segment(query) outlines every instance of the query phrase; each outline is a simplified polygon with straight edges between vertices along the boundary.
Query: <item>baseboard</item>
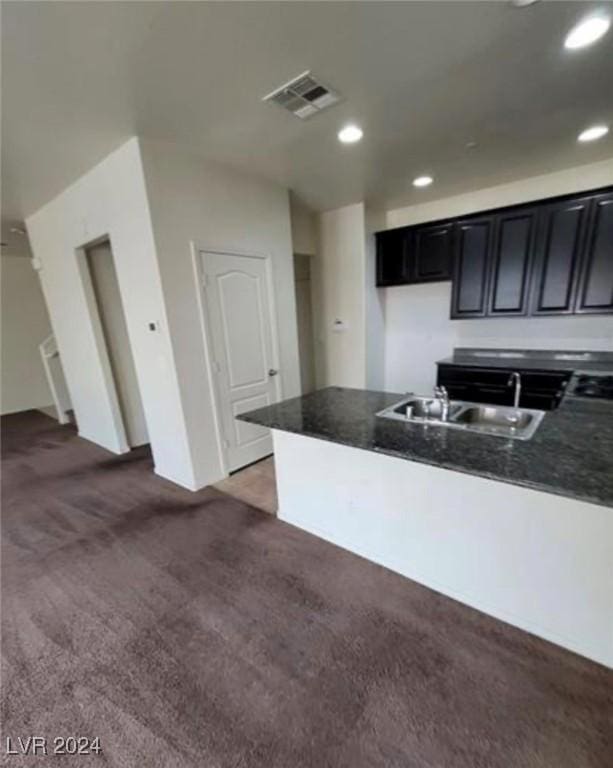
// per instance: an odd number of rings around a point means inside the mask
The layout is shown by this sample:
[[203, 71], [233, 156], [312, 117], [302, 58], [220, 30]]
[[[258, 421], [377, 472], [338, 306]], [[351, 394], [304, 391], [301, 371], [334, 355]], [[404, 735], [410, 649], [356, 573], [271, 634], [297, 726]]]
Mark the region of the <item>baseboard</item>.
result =
[[130, 449], [127, 445], [125, 448], [119, 448], [110, 446], [102, 443], [98, 440], [91, 437], [80, 430], [77, 430], [78, 437], [79, 437], [92, 443], [116, 455], [121, 455], [129, 453]]
[[43, 406], [36, 409], [37, 410], [45, 415], [50, 417], [58, 421], [59, 421], [57, 410], [54, 405], [50, 405], [46, 406]]
[[29, 412], [40, 412], [57, 420], [57, 418], [55, 409], [53, 405], [35, 406], [31, 405], [25, 407], [11, 408], [2, 411], [0, 415], [7, 416], [14, 414]]
[[190, 491], [195, 492], [206, 486], [197, 486], [191, 481], [187, 481], [163, 472], [154, 467], [154, 474], [163, 479], [185, 489]]

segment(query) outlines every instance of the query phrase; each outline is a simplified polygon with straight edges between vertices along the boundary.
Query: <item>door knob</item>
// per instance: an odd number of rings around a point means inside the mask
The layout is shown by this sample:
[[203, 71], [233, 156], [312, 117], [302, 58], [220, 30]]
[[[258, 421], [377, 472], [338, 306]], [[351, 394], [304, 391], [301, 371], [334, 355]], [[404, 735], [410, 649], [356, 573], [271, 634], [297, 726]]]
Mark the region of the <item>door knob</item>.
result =
[[276, 369], [271, 368], [270, 370], [269, 368], [268, 374], [270, 377], [275, 376], [278, 374], [278, 370]]

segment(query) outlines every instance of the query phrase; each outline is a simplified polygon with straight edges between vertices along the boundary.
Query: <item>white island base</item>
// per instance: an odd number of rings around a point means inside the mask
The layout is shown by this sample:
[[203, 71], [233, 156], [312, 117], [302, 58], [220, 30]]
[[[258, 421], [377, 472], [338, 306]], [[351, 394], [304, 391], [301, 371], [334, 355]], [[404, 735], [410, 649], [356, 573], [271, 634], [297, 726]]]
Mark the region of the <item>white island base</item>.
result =
[[495, 617], [613, 668], [613, 509], [493, 480], [273, 429], [274, 449], [280, 519], [296, 526]]

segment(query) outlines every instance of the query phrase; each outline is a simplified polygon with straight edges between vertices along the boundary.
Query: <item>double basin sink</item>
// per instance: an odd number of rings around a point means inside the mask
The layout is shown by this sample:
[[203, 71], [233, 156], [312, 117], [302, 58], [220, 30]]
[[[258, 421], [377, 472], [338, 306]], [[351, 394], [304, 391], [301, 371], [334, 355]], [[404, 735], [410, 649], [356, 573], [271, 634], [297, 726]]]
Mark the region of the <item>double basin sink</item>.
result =
[[399, 402], [379, 412], [376, 416], [411, 423], [462, 429], [472, 432], [515, 439], [528, 440], [534, 435], [544, 416], [544, 411], [450, 400], [446, 415], [443, 403], [440, 399], [411, 395]]

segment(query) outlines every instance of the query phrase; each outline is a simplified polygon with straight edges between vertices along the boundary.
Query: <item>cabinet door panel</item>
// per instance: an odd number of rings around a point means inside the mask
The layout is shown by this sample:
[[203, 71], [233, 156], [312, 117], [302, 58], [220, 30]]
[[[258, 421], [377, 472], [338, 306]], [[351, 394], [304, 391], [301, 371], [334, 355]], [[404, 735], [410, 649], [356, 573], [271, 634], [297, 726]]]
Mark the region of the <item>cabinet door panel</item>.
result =
[[474, 317], [484, 316], [487, 309], [487, 292], [493, 218], [458, 221], [456, 228], [456, 239], [454, 251], [454, 270], [451, 313], [451, 318]]
[[525, 315], [528, 310], [528, 301], [529, 279], [534, 242], [535, 225], [537, 214], [537, 210], [525, 210], [500, 215], [497, 219], [496, 243], [494, 248], [492, 282], [490, 292], [489, 315]]
[[532, 314], [565, 314], [573, 311], [589, 205], [589, 198], [580, 198], [555, 204], [545, 208], [542, 215], [533, 280]]
[[406, 243], [408, 235], [406, 229], [397, 229], [377, 233], [376, 237], [377, 251], [377, 286], [399, 285], [408, 282], [406, 247]]
[[412, 254], [414, 261], [412, 272], [412, 280], [416, 282], [423, 282], [450, 279], [450, 271], [452, 240], [452, 223], [437, 226], [420, 228], [416, 229], [413, 243]]
[[582, 279], [576, 309], [578, 313], [595, 312], [613, 312], [613, 194], [609, 193], [593, 199], [584, 258]]

